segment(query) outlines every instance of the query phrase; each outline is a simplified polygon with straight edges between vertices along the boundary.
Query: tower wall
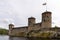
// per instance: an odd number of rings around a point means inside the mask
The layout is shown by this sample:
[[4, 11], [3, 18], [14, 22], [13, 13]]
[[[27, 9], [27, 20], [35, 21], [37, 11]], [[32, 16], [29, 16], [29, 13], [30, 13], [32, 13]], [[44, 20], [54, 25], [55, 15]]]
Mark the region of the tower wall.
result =
[[9, 24], [9, 35], [13, 34], [12, 33], [12, 29], [13, 31], [14, 25], [13, 24]]
[[29, 19], [28, 17], [28, 31], [34, 30], [33, 29], [35, 22], [35, 18], [34, 17], [30, 17]]
[[28, 17], [28, 26], [33, 26], [34, 23], [35, 25], [35, 18], [34, 17], [30, 17], [29, 19]]
[[51, 22], [52, 17], [51, 16], [51, 12], [46, 12], [42, 13], [42, 28], [51, 28], [51, 24], [52, 20]]

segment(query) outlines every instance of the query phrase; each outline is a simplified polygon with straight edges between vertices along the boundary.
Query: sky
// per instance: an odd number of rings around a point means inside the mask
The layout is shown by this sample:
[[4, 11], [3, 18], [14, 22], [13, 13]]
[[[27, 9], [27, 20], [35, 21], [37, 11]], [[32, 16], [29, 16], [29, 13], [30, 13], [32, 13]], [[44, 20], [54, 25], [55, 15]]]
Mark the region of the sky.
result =
[[[28, 18], [32, 16], [36, 18], [36, 23], [41, 22], [41, 18], [42, 20], [41, 15], [41, 14], [46, 11], [46, 6], [41, 5], [46, 2], [46, 0], [0, 0], [0, 28], [4, 28], [8, 29], [9, 27], [7, 26], [11, 23], [15, 25], [15, 27], [20, 27], [29, 25], [28, 24]], [[55, 25], [59, 27], [60, 27], [60, 0], [47, 0], [47, 9], [48, 11], [52, 12], [52, 27], [56, 26]]]

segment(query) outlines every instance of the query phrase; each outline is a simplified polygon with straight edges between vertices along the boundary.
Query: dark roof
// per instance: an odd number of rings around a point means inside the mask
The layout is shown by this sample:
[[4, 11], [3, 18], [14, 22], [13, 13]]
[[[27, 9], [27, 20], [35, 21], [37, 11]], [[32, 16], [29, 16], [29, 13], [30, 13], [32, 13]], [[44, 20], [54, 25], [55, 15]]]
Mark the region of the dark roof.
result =
[[54, 29], [57, 28], [55, 29], [60, 29], [60, 27], [53, 27]]
[[9, 26], [15, 26], [13, 24], [9, 24]]
[[37, 24], [33, 24], [36, 25], [41, 25], [41, 23], [35, 23]]
[[28, 28], [28, 26], [23, 26], [25, 27], [16, 27], [12, 29], [15, 29], [26, 28]]
[[41, 13], [43, 14], [51, 14], [51, 12], [47, 11], [45, 12]]
[[38, 24], [42, 24], [40, 23], [35, 23]]
[[33, 17], [29, 17], [29, 19], [36, 19]]

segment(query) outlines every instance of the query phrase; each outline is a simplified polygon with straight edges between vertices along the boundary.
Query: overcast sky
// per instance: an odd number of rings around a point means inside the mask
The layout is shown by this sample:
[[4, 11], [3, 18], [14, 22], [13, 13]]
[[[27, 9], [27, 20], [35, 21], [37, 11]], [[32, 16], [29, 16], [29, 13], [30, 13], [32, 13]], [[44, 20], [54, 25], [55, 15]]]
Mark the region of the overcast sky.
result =
[[[16, 25], [14, 26], [17, 26], [18, 27], [27, 25], [28, 21], [28, 18], [32, 16], [36, 18], [36, 23], [41, 22], [41, 15], [45, 10], [46, 12], [46, 6], [41, 5], [46, 2], [46, 0], [0, 0], [0, 29], [1, 27], [4, 28], [8, 28], [8, 24], [12, 23]], [[60, 0], [47, 0], [47, 6], [47, 10], [52, 12], [52, 21], [53, 27], [55, 25], [60, 26]]]

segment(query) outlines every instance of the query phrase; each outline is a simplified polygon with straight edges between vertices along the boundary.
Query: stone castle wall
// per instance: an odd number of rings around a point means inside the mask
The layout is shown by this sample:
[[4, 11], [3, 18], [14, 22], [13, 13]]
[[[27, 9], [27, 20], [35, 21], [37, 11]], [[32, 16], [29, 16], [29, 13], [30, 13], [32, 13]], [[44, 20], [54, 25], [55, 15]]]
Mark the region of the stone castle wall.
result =
[[28, 27], [20, 27], [16, 28], [12, 28], [11, 32], [11, 36], [15, 36], [13, 35], [18, 36], [23, 34], [21, 33], [27, 33], [28, 29]]
[[15, 28], [14, 29], [13, 24], [9, 25], [9, 35], [21, 35], [19, 34], [24, 35], [27, 33], [32, 30], [41, 30], [43, 28], [51, 28], [51, 12], [44, 12], [42, 15], [42, 22], [40, 23], [35, 23], [35, 18], [33, 17], [28, 18], [28, 26], [21, 27], [17, 27]]

